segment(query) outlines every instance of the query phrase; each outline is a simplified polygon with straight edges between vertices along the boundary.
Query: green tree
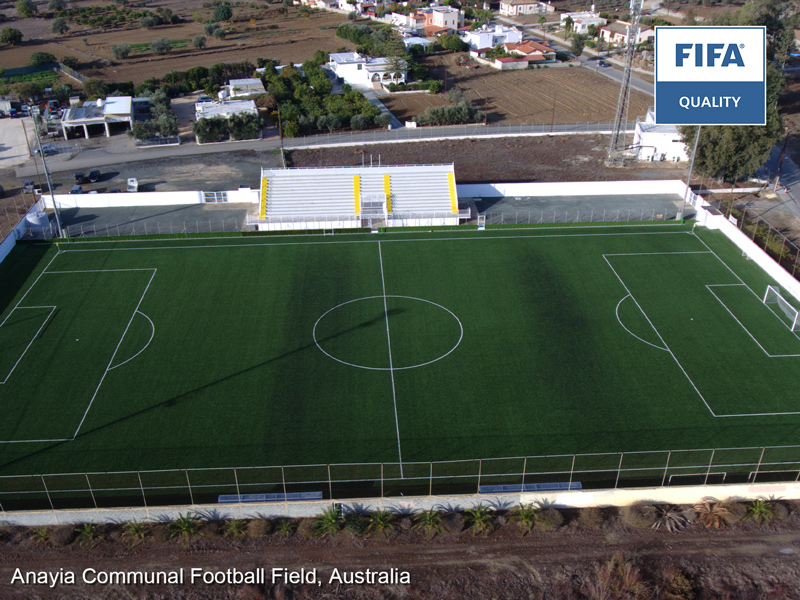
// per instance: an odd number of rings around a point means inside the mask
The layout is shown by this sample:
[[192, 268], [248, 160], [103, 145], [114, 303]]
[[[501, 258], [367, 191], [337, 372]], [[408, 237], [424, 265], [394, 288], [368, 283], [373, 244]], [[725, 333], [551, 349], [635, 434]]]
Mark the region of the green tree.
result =
[[96, 78], [89, 78], [83, 83], [84, 91], [89, 100], [95, 100], [98, 98], [105, 98], [107, 94], [107, 84], [102, 79]]
[[544, 15], [540, 15], [538, 18], [538, 23], [541, 30], [547, 21], [546, 17]]
[[63, 65], [68, 67], [72, 69], [77, 69], [80, 65], [80, 61], [77, 57], [73, 56], [65, 56], [60, 61]]
[[41, 51], [32, 53], [29, 60], [29, 64], [33, 66], [39, 66], [44, 65], [50, 63], [56, 62], [56, 58], [53, 54], [46, 52], [42, 52]]
[[71, 30], [65, 18], [58, 17], [53, 20], [51, 26], [51, 32], [58, 34], [63, 34]]
[[565, 33], [564, 35], [564, 39], [567, 39], [569, 31], [571, 33], [574, 23], [573, 19], [569, 15], [565, 18], [564, 23], [564, 29]]
[[115, 59], [120, 60], [127, 58], [130, 53], [132, 49], [131, 45], [125, 42], [120, 44], [112, 46], [111, 48], [113, 55]]
[[257, 114], [234, 114], [228, 119], [228, 123], [231, 139], [236, 140], [259, 139], [261, 130], [261, 121]]
[[41, 84], [34, 81], [27, 81], [15, 85], [14, 88], [16, 93], [20, 98], [29, 99], [37, 98], [43, 96], [43, 87]]
[[166, 37], [161, 37], [153, 41], [150, 46], [151, 51], [158, 55], [162, 55], [166, 54], [171, 51], [171, 47], [172, 48], [170, 39]]
[[225, 39], [227, 32], [225, 28], [220, 27], [216, 29], [215, 29], [213, 33], [214, 37], [218, 39]]
[[58, 12], [63, 11], [67, 9], [67, 0], [50, 0], [48, 4], [48, 10], [52, 12]]
[[439, 42], [443, 49], [449, 50], [457, 52], [466, 51], [469, 47], [458, 35], [450, 34], [440, 35]]
[[19, 29], [8, 27], [4, 27], [0, 33], [0, 43], [13, 46], [21, 43], [23, 36]]
[[140, 26], [149, 29], [153, 28], [160, 24], [159, 20], [156, 16], [152, 15], [146, 15], [141, 17], [139, 21]]
[[[772, 63], [767, 63], [767, 113], [765, 126], [707, 126], [702, 128], [698, 142], [695, 169], [701, 174], [733, 182], [740, 180], [753, 174], [765, 163], [773, 147], [784, 134], [783, 120], [777, 109], [777, 100], [783, 88], [784, 80], [781, 72], [774, 68]], [[697, 129], [692, 126], [681, 127], [682, 141], [692, 149]]]
[[216, 21], [228, 21], [233, 17], [233, 12], [230, 3], [224, 2], [216, 6], [213, 13], [213, 19]]
[[577, 34], [573, 36], [570, 48], [571, 52], [574, 56], [579, 57], [583, 52], [585, 46], [586, 40], [586, 36], [583, 34]]
[[195, 35], [192, 39], [192, 44], [196, 49], [200, 49], [205, 48], [206, 44], [206, 37], [202, 35]]
[[35, 4], [32, 0], [17, 0], [15, 7], [16, 11], [18, 15], [23, 18], [29, 18], [34, 16], [38, 14], [38, 9]]

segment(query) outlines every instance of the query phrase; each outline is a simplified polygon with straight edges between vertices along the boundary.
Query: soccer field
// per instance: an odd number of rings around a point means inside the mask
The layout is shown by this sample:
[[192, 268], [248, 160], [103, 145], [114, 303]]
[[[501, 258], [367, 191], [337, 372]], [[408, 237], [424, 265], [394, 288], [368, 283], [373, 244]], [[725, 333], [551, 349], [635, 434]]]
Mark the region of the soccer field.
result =
[[[22, 245], [0, 267], [0, 404], [0, 476], [16, 475], [383, 462], [394, 480], [420, 471], [413, 463], [530, 456], [795, 445], [800, 421], [800, 341], [779, 311], [761, 301], [770, 279], [719, 233], [678, 225], [628, 227], [567, 227], [321, 237], [291, 236]], [[21, 488], [21, 479], [0, 479], [0, 494]]]

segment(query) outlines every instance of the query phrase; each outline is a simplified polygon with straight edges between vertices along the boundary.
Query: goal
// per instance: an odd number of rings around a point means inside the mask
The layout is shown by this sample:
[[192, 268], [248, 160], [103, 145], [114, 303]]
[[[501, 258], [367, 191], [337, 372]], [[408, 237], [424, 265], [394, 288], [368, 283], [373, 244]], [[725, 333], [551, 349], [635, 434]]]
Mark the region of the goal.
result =
[[774, 304], [778, 306], [780, 310], [788, 319], [788, 325], [792, 331], [800, 330], [800, 312], [785, 299], [777, 288], [770, 285], [767, 288], [763, 301], [766, 304]]

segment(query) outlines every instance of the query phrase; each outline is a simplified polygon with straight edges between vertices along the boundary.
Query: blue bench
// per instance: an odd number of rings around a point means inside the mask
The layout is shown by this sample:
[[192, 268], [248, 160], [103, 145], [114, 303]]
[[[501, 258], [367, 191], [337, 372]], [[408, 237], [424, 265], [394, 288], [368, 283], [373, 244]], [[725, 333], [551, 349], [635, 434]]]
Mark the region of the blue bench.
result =
[[517, 484], [489, 485], [483, 485], [479, 487], [479, 494], [500, 494], [511, 493], [534, 492], [564, 491], [577, 490], [583, 489], [581, 483], [576, 481], [571, 482], [543, 483]]
[[324, 494], [320, 491], [314, 492], [291, 492], [286, 494], [280, 493], [244, 494], [239, 495], [237, 494], [219, 495], [218, 499], [218, 503], [258, 503], [277, 502], [292, 501], [321, 500]]

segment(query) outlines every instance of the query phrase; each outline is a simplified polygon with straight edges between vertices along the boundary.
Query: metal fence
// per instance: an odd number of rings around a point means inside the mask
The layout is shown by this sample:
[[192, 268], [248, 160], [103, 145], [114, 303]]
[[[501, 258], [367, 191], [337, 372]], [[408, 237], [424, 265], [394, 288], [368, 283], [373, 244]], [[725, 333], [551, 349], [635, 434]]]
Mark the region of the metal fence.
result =
[[[461, 125], [392, 129], [377, 129], [369, 131], [346, 131], [324, 134], [284, 138], [284, 145], [287, 150], [309, 146], [336, 144], [350, 144], [371, 142], [450, 137], [469, 137], [478, 136], [565, 133], [583, 132], [610, 133], [613, 128], [613, 123], [603, 122], [586, 123], [521, 125], [494, 125], [472, 124]], [[627, 124], [626, 132], [634, 132], [635, 122]]]
[[216, 503], [220, 494], [322, 492], [324, 499], [339, 500], [369, 497], [394, 497], [414, 495], [436, 496], [480, 493], [482, 485], [580, 484], [583, 489], [606, 489], [800, 480], [800, 446], [757, 447], [554, 455], [425, 462], [297, 465], [289, 466], [243, 467], [6, 476], [0, 477], [0, 512], [40, 509], [131, 507]]
[[181, 141], [180, 136], [154, 136], [154, 137], [141, 140], [137, 139], [134, 145], [138, 148], [157, 147], [175, 145], [180, 145]]
[[[547, 223], [589, 223], [666, 221], [678, 219], [678, 209], [672, 204], [660, 210], [656, 209], [647, 210], [641, 209], [601, 210], [588, 209], [564, 210], [522, 210], [498, 212], [486, 212], [486, 225], [542, 224]], [[686, 218], [692, 218], [690, 214]]]
[[[211, 233], [233, 233], [247, 230], [242, 217], [228, 217], [226, 218], [212, 218], [194, 219], [174, 221], [155, 218], [150, 222], [146, 220], [135, 222], [99, 225], [95, 224], [79, 224], [63, 225], [63, 231], [68, 238], [119, 237], [153, 236], [166, 235], [185, 235]], [[55, 222], [51, 219], [47, 227], [31, 227], [24, 231], [19, 239], [52, 239], [57, 237], [57, 228]]]

